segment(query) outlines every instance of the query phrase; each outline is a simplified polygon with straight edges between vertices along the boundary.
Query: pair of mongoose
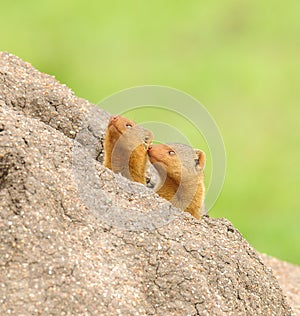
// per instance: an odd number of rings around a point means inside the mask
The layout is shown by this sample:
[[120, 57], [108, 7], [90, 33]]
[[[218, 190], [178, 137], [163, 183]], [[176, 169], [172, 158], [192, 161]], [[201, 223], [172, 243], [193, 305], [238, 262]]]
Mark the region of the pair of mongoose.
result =
[[104, 165], [115, 172], [120, 173], [127, 178], [134, 181], [146, 184], [146, 171], [148, 158], [160, 176], [160, 181], [154, 188], [157, 193], [162, 197], [168, 200], [175, 206], [183, 210], [188, 212], [196, 218], [200, 219], [203, 212], [205, 188], [204, 183], [204, 174], [203, 172], [206, 158], [204, 152], [186, 145], [176, 143], [174, 144], [166, 144], [152, 145], [153, 135], [150, 131], [136, 124], [127, 118], [120, 116], [112, 116], [107, 127], [104, 145], [105, 156]]

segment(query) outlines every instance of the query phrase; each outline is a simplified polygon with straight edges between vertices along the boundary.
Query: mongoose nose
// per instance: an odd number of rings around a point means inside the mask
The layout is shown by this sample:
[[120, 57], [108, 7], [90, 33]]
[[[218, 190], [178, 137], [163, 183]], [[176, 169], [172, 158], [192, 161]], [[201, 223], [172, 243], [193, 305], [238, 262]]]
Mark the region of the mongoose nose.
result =
[[116, 115], [112, 116], [111, 117], [111, 121], [116, 121], [118, 118], [118, 116]]
[[152, 149], [153, 147], [151, 145], [148, 147], [148, 151]]

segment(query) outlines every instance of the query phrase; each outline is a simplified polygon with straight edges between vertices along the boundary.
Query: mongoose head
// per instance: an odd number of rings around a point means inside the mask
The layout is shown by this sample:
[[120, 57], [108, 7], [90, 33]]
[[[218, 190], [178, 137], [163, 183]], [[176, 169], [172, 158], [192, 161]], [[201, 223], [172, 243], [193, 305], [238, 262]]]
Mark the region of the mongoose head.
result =
[[141, 126], [138, 125], [129, 119], [125, 117], [117, 115], [118, 116], [111, 116], [107, 129], [107, 134], [109, 134], [111, 139], [113, 139], [115, 144], [122, 135], [121, 143], [126, 143], [127, 148], [133, 149], [139, 145], [142, 144], [145, 151], [147, 151], [152, 142], [153, 138], [153, 134], [149, 131]]
[[105, 154], [104, 161], [104, 165], [115, 172], [121, 174], [127, 178], [140, 183], [146, 183], [145, 175], [148, 158], [147, 151], [152, 142], [153, 138], [152, 133], [143, 127], [124, 117], [120, 116], [111, 116], [106, 132], [104, 143], [104, 148]]
[[107, 129], [112, 137], [113, 138], [116, 140], [127, 131], [136, 125], [134, 122], [129, 119], [118, 115], [119, 116], [111, 116]]
[[203, 174], [203, 170], [205, 166], [205, 153], [202, 151], [183, 144], [173, 143], [175, 144], [162, 144], [150, 146], [148, 153], [150, 161], [155, 167], [162, 178], [168, 177], [170, 179], [175, 183], [179, 184], [183, 181], [188, 183], [195, 179], [195, 180]]

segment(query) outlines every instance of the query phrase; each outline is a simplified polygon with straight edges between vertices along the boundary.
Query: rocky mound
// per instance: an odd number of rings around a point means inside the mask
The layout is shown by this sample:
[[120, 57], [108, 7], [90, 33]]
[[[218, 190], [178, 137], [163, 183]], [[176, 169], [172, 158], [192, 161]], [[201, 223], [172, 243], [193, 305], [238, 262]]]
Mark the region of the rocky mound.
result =
[[0, 315], [13, 315], [291, 315], [291, 311], [274, 276], [255, 251], [232, 225], [226, 219], [213, 219], [206, 217], [200, 222], [190, 216], [173, 208], [149, 189], [112, 173], [101, 165], [102, 145], [108, 114], [76, 96], [52, 77], [39, 72], [30, 65], [7, 53], [0, 53], [0, 138], [1, 142], [0, 165], [1, 214], [0, 223]]

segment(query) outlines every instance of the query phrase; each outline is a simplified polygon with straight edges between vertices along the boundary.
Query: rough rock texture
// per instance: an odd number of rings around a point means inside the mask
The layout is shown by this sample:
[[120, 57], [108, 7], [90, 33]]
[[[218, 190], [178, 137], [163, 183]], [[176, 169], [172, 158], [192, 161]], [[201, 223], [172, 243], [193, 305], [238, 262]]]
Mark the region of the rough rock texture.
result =
[[282, 289], [287, 297], [287, 301], [291, 306], [293, 310], [293, 315], [300, 315], [300, 267], [277, 259], [273, 257], [269, 256], [265, 254], [260, 254], [265, 264], [271, 268], [274, 274], [277, 278]]
[[0, 137], [1, 144], [0, 163], [1, 216], [0, 222], [0, 315], [291, 315], [291, 311], [276, 279], [254, 250], [233, 226], [225, 219], [211, 219], [206, 217], [200, 222], [189, 215], [172, 208], [169, 203], [160, 198], [149, 189], [112, 173], [101, 165], [102, 141], [108, 117], [106, 113], [77, 97], [67, 88], [56, 82], [53, 77], [42, 74], [13, 55], [2, 53], [0, 59]]

